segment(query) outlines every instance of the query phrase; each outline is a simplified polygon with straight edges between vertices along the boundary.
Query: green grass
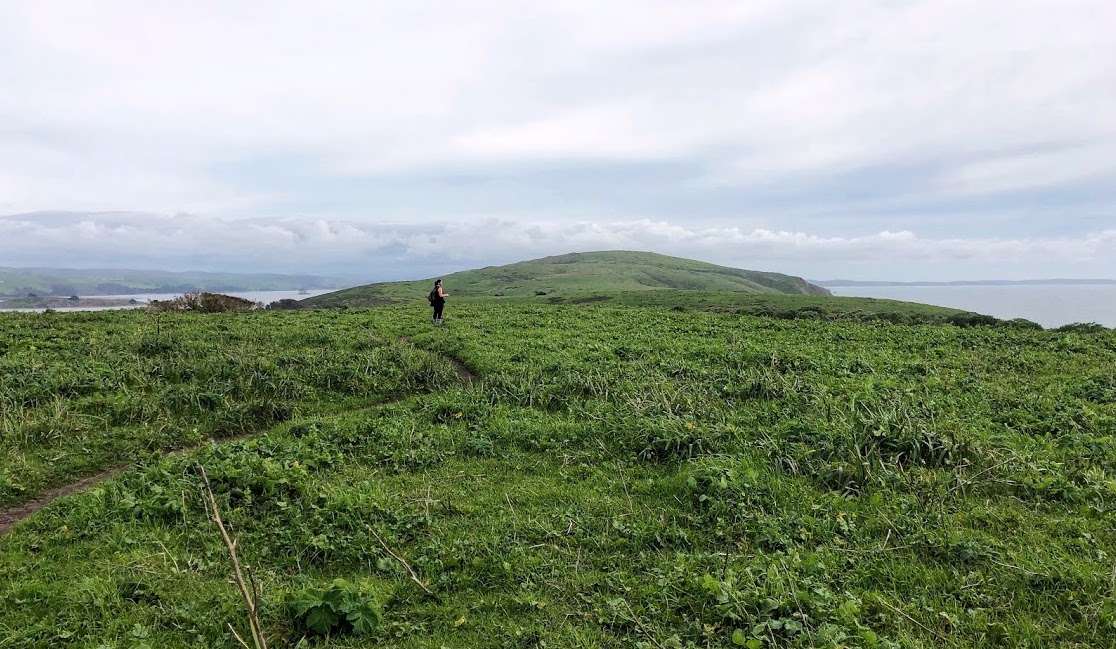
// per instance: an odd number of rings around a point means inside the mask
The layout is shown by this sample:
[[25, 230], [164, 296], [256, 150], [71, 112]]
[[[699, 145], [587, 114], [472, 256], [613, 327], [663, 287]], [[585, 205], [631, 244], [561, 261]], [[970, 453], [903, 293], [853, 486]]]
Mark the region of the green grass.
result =
[[865, 321], [882, 320], [896, 323], [918, 324], [941, 323], [966, 312], [957, 309], [885, 299], [804, 295], [684, 290], [665, 290], [661, 291], [631, 291], [608, 293], [576, 293], [568, 295], [528, 298], [536, 302], [573, 305], [588, 304], [667, 308], [679, 311], [707, 311], [790, 319], [814, 319], [844, 321]]
[[[828, 294], [827, 290], [815, 286], [799, 278], [781, 274], [730, 268], [697, 261], [643, 252], [614, 251], [604, 252], [576, 253], [450, 274], [443, 277], [447, 292], [459, 297], [528, 296], [544, 293], [551, 296], [584, 293], [660, 290], [664, 289], [796, 294]], [[363, 307], [422, 301], [433, 285], [433, 279], [408, 282], [379, 283], [348, 289], [306, 299], [304, 304], [314, 307], [344, 306]]]
[[193, 446], [210, 439], [236, 436], [263, 430], [276, 423], [332, 409], [366, 405], [451, 385], [457, 378], [442, 360], [402, 342], [372, 334], [366, 316], [310, 312], [296, 322], [272, 317], [267, 313], [223, 314], [203, 319], [181, 314], [162, 316], [158, 324], [144, 313], [119, 311], [64, 314], [4, 314], [0, 331], [0, 506], [21, 502], [51, 487], [145, 456], [149, 452]]
[[[288, 421], [262, 425], [267, 435], [168, 457], [143, 455], [138, 466], [84, 493], [62, 499], [0, 539], [0, 646], [232, 646], [229, 623], [243, 633], [247, 624], [217, 531], [206, 519], [196, 466], [203, 463], [263, 596], [264, 625], [273, 646], [518, 647], [1101, 647], [1116, 644], [1116, 604], [1111, 579], [1116, 537], [1110, 523], [1116, 488], [1116, 334], [800, 317], [756, 317], [710, 298], [693, 299], [686, 310], [604, 303], [550, 304], [521, 300], [451, 302], [445, 327], [430, 327], [422, 307], [181, 316], [164, 336], [199, 351], [195, 372], [250, 356], [245, 339], [263, 363], [277, 363], [286, 348], [338, 347], [336, 368], [359, 351], [355, 338], [412, 350], [423, 359], [458, 358], [482, 378], [467, 388], [447, 379], [388, 383], [420, 393], [391, 406], [359, 409], [345, 390], [320, 391]], [[0, 318], [4, 358], [72, 363], [72, 385], [99, 375], [98, 363], [82, 364], [91, 340], [147, 336], [143, 314], [53, 314]], [[369, 634], [315, 634], [291, 602], [337, 593], [337, 578], [380, 617]], [[437, 597], [427, 597], [380, 545], [373, 531], [412, 566]], [[429, 362], [403, 355], [375, 359], [385, 369]], [[100, 359], [147, 377], [158, 364]], [[35, 333], [36, 358], [20, 342], [41, 320], [53, 334]], [[63, 406], [81, 397], [59, 393]]]

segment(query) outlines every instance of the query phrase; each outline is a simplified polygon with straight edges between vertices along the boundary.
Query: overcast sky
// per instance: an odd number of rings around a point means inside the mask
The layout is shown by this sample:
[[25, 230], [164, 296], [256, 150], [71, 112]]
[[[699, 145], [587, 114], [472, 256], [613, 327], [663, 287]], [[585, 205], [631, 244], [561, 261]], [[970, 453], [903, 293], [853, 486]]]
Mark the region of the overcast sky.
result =
[[647, 250], [811, 278], [908, 279], [1116, 277], [1116, 2], [1109, 0], [627, 0], [333, 2], [0, 0], [0, 266], [126, 267], [338, 274], [371, 280], [417, 277], [571, 251], [614, 249]]

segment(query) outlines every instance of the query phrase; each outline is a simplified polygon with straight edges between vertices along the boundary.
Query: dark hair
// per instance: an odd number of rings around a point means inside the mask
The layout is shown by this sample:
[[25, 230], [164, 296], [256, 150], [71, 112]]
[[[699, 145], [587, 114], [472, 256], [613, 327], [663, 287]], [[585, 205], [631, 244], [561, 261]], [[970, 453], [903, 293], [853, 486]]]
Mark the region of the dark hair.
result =
[[442, 283], [442, 279], [437, 279], [435, 282], [435, 286], [437, 286], [441, 284]]

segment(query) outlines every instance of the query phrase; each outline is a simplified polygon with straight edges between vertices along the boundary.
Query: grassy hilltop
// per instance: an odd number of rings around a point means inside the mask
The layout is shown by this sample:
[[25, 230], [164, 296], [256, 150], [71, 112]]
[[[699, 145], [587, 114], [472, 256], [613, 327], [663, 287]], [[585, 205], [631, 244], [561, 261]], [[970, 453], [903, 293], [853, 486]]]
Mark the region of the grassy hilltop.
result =
[[[613, 251], [569, 254], [445, 275], [443, 279], [451, 298], [451, 311], [464, 301], [560, 304], [590, 304], [721, 312], [794, 319], [885, 321], [900, 323], [940, 323], [973, 315], [958, 309], [882, 299], [832, 296], [828, 290], [789, 275], [731, 268], [698, 261], [643, 252]], [[341, 290], [298, 301], [302, 308], [369, 307], [426, 303], [424, 298], [433, 285], [433, 279], [378, 283]]]
[[[512, 264], [453, 273], [443, 277], [448, 292], [457, 297], [533, 296], [540, 292], [556, 295], [673, 289], [733, 292], [817, 295], [830, 295], [828, 290], [811, 284], [800, 278], [782, 274], [738, 269], [646, 252], [608, 251], [565, 254]], [[433, 285], [432, 279], [371, 284], [314, 297], [302, 302], [313, 307], [345, 306], [358, 307], [422, 301]]]

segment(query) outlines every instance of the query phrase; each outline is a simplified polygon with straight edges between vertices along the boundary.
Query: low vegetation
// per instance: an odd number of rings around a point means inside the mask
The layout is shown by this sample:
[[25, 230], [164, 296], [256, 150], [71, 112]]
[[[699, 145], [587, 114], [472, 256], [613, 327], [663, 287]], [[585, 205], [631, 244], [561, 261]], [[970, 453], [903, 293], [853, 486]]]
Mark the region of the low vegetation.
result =
[[[738, 306], [685, 291], [673, 304], [628, 306], [625, 299], [552, 301], [555, 296], [453, 301], [444, 327], [431, 327], [421, 307], [168, 314], [158, 336], [143, 313], [9, 314], [0, 319], [4, 502], [18, 503], [44, 488], [131, 458], [134, 467], [40, 511], [0, 539], [0, 646], [213, 647], [250, 637], [250, 618], [230, 574], [228, 551], [206, 508], [201, 466], [260, 598], [260, 625], [270, 646], [337, 647], [1099, 647], [1116, 645], [1115, 534], [1110, 522], [1116, 497], [1116, 332], [1084, 326], [1056, 332], [973, 317], [913, 324], [914, 312], [877, 318], [800, 302], [793, 317], [749, 313], [777, 303]], [[249, 432], [259, 435], [218, 445], [207, 440]], [[198, 447], [168, 456], [159, 449]]]
[[195, 446], [210, 439], [234, 437], [265, 430], [279, 422], [332, 409], [363, 406], [451, 385], [457, 378], [435, 355], [371, 332], [366, 318], [338, 318], [326, 312], [308, 313], [298, 321], [281, 322], [259, 311], [233, 314], [167, 313], [153, 317], [144, 313], [115, 311], [4, 315], [0, 320], [0, 483], [0, 506], [23, 502], [47, 489], [156, 452]]

